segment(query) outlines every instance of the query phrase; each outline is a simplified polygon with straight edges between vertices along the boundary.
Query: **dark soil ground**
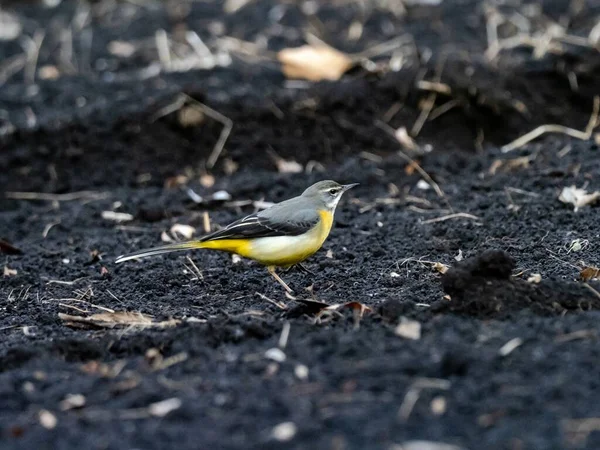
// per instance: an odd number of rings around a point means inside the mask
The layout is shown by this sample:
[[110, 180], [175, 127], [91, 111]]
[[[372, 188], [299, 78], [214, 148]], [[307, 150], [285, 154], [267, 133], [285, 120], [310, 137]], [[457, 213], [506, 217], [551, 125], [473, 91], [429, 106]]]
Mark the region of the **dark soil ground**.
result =
[[[553, 41], [551, 53], [521, 45], [486, 60], [486, 24], [492, 15], [528, 22], [538, 45], [552, 23], [585, 40], [600, 16], [597, 2], [545, 2], [494, 7], [494, 2], [445, 1], [438, 6], [410, 6], [403, 12], [360, 2], [292, 3], [254, 2], [226, 15], [220, 2], [65, 2], [54, 8], [31, 2], [3, 2], [21, 23], [23, 36], [0, 42], [0, 191], [1, 280], [0, 285], [0, 449], [330, 448], [335, 449], [600, 449], [600, 346], [600, 281], [579, 281], [582, 267], [599, 265], [600, 216], [597, 204], [574, 209], [557, 200], [563, 187], [574, 185], [600, 191], [600, 152], [596, 141], [551, 134], [504, 155], [499, 147], [541, 124], [556, 123], [584, 130], [600, 88], [600, 54], [592, 46]], [[201, 235], [206, 213], [215, 228], [255, 209], [239, 201], [279, 201], [298, 194], [315, 181], [331, 178], [343, 183], [360, 182], [339, 205], [334, 228], [323, 249], [306, 263], [315, 275], [293, 271], [282, 275], [295, 291], [294, 301], [255, 263], [208, 251], [188, 254], [201, 273], [200, 277], [183, 254], [114, 265], [116, 255], [161, 243], [161, 234], [177, 223], [193, 225]], [[405, 58], [401, 70], [370, 73], [358, 66], [337, 82], [286, 82], [271, 52], [303, 43], [306, 29], [346, 52], [358, 52], [403, 34], [413, 41], [397, 50]], [[196, 30], [211, 50], [232, 56], [231, 64], [209, 70], [160, 71], [154, 36], [162, 28], [174, 42], [187, 29]], [[417, 88], [419, 80], [439, 80], [452, 90], [436, 97], [435, 108], [453, 100], [455, 107], [426, 121], [415, 140], [427, 152], [409, 152], [443, 192], [436, 192], [398, 152], [402, 147], [386, 130], [413, 126], [431, 93]], [[205, 165], [219, 138], [223, 124], [208, 117], [193, 127], [182, 126], [177, 100], [182, 92], [230, 118], [234, 127], [214, 168]], [[155, 324], [103, 327], [66, 320], [59, 313], [86, 317], [107, 310], [151, 315]], [[37, 60], [27, 57], [21, 70], [12, 68], [39, 29], [45, 32]], [[308, 300], [336, 304], [357, 301], [370, 308], [360, 320], [353, 307], [325, 313]], [[259, 49], [241, 54], [226, 48], [224, 36], [254, 42]], [[192, 202], [188, 188], [205, 198], [222, 189], [231, 194], [231, 201]], [[302, 164], [303, 174], [279, 171], [273, 155]], [[135, 44], [132, 56], [116, 55], [107, 49], [114, 40]], [[410, 321], [421, 323], [418, 340], [397, 335]], [[131, 214], [134, 220], [121, 223], [106, 219], [105, 210]], [[364, 25], [361, 37], [348, 39], [348, 27], [354, 22]], [[498, 28], [500, 39], [516, 33], [509, 20]], [[54, 194], [28, 200], [15, 191]], [[434, 262], [451, 266], [444, 276], [433, 268]], [[389, 54], [374, 58], [381, 65], [389, 60]]]

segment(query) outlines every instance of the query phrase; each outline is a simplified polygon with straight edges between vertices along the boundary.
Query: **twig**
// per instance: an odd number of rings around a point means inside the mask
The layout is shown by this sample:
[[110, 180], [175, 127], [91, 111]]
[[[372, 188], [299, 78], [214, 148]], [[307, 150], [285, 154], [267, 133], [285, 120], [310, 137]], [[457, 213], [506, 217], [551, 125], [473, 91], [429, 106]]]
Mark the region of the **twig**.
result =
[[205, 114], [223, 125], [223, 128], [218, 140], [213, 149], [207, 161], [206, 168], [212, 169], [220, 156], [233, 127], [233, 121], [217, 111], [189, 97], [192, 100], [202, 107]]
[[18, 72], [26, 66], [28, 58], [26, 54], [21, 54], [5, 59], [0, 66], [0, 86], [2, 86], [10, 77]]
[[288, 340], [291, 326], [289, 322], [285, 322], [283, 325], [282, 331], [278, 342], [278, 346], [280, 349], [284, 349], [287, 345]]
[[25, 84], [33, 84], [35, 81], [36, 71], [40, 48], [45, 37], [45, 32], [37, 29], [32, 38], [27, 37], [27, 41], [24, 41], [24, 45], [27, 56], [27, 60], [24, 71]]
[[411, 129], [411, 135], [416, 137], [420, 132], [423, 126], [427, 120], [435, 104], [437, 97], [437, 92], [431, 92], [426, 99], [424, 103], [424, 106], [419, 116], [413, 125]]
[[47, 224], [44, 228], [43, 233], [42, 231], [42, 236], [44, 239], [47, 238], [48, 234], [53, 227], [60, 224], [61, 222], [59, 219], [58, 221]]
[[425, 101], [424, 107], [414, 124], [411, 130], [411, 135], [414, 137], [418, 136], [423, 126], [434, 108], [439, 90], [441, 90], [446, 94], [452, 93], [449, 87], [440, 83], [441, 77], [446, 61], [447, 55], [443, 53], [437, 65], [436, 72], [433, 81], [419, 80], [416, 85], [422, 89], [426, 88], [431, 91]]
[[542, 125], [527, 133], [501, 148], [502, 153], [507, 153], [523, 146], [540, 136], [547, 133], [561, 133], [582, 140], [589, 140], [595, 127], [597, 126], [600, 107], [600, 96], [594, 96], [593, 110], [591, 116], [585, 131], [578, 130], [561, 125], [551, 124]]
[[171, 58], [168, 39], [167, 33], [164, 29], [160, 29], [155, 32], [155, 41], [159, 59], [162, 67], [168, 70], [171, 68]]
[[587, 283], [583, 283], [583, 285], [591, 291], [599, 298], [600, 298], [600, 292]]
[[477, 216], [471, 214], [465, 213], [454, 213], [448, 215], [423, 221], [420, 223], [426, 224], [440, 222], [452, 219], [458, 218], [462, 218], [475, 220], [479, 220], [481, 219]]
[[265, 300], [270, 303], [283, 310], [287, 309], [287, 305], [285, 303], [273, 300], [269, 298], [263, 294], [258, 292], [256, 292], [256, 296], [257, 294], [261, 299]]
[[5, 192], [5, 197], [8, 198], [20, 200], [31, 200], [54, 201], [60, 202], [61, 201], [69, 201], [82, 200], [89, 201], [107, 199], [111, 194], [102, 192], [90, 191], [78, 191], [80, 192], [75, 192], [63, 194], [40, 193], [34, 192]]
[[420, 378], [411, 384], [405, 395], [398, 412], [398, 418], [402, 421], [406, 421], [410, 416], [414, 407], [420, 396], [421, 391], [425, 389], [433, 389], [448, 390], [451, 385], [448, 380], [431, 378]]
[[204, 280], [202, 272], [200, 270], [194, 262], [189, 256], [186, 256], [186, 258], [189, 262], [191, 265], [193, 269], [193, 272], [195, 272], [199, 280]]
[[150, 123], [152, 123], [161, 118], [179, 110], [185, 104], [186, 100], [186, 95], [178, 95], [173, 102], [160, 109], [153, 114], [149, 119]]

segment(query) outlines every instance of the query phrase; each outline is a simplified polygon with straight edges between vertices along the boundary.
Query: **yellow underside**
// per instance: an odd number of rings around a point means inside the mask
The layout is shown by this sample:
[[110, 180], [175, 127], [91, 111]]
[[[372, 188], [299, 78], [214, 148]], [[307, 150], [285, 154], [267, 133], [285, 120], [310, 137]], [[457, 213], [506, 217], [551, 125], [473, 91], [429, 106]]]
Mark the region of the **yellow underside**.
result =
[[318, 211], [321, 219], [316, 226], [303, 235], [252, 239], [226, 239], [201, 242], [197, 244], [197, 248], [202, 248], [218, 250], [237, 254], [243, 257], [255, 260], [262, 264], [269, 266], [289, 266], [299, 263], [312, 255], [321, 248], [331, 229], [333, 222], [333, 214], [328, 211]]

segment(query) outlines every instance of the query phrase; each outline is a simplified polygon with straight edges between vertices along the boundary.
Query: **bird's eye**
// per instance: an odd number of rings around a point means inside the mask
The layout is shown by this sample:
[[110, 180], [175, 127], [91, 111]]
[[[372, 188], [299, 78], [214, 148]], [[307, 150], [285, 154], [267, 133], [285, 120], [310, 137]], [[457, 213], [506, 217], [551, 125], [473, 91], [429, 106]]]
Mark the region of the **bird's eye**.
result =
[[329, 192], [330, 195], [335, 196], [337, 194], [338, 190], [334, 188], [335, 189], [330, 189]]

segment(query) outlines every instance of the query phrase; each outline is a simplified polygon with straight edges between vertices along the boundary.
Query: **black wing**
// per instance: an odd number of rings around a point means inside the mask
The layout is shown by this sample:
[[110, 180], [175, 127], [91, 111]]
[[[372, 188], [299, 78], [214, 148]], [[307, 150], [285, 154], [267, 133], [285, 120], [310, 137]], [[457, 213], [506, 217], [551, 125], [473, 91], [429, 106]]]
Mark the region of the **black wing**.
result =
[[275, 221], [271, 218], [262, 216], [257, 213], [245, 217], [232, 223], [223, 229], [215, 232], [203, 237], [201, 241], [215, 240], [220, 239], [237, 239], [267, 237], [282, 236], [295, 236], [300, 235], [308, 231], [316, 225], [318, 221], [318, 214], [314, 218], [305, 216], [302, 220], [289, 220], [283, 221], [279, 220]]

